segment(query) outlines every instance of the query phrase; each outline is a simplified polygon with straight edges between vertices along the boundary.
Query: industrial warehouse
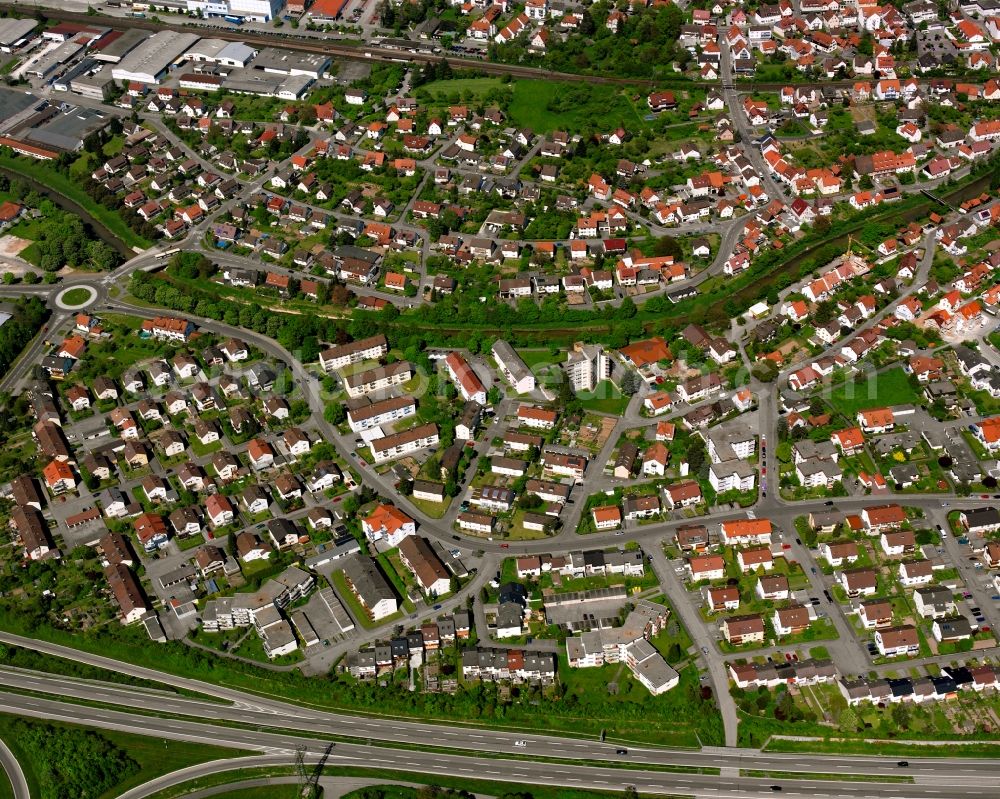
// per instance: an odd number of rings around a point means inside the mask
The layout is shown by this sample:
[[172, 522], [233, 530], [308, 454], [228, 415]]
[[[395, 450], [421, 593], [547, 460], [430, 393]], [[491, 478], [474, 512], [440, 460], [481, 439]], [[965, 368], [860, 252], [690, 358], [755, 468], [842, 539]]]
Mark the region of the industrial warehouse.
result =
[[[322, 54], [304, 53], [272, 47], [256, 48], [241, 42], [201, 36], [195, 33], [170, 30], [155, 32], [137, 28], [120, 30], [96, 24], [63, 22], [43, 28], [36, 19], [0, 19], [0, 53], [8, 53], [15, 59], [8, 73], [11, 79], [29, 82], [30, 90], [0, 89], [0, 143], [22, 154], [45, 160], [56, 159], [61, 153], [78, 151], [88, 136], [103, 129], [112, 118], [111, 112], [86, 103], [107, 103], [120, 96], [125, 87], [134, 98], [165, 84], [189, 91], [246, 94], [292, 101], [303, 99], [318, 81], [327, 80], [332, 58]], [[78, 103], [43, 98], [49, 89], [83, 97]]]

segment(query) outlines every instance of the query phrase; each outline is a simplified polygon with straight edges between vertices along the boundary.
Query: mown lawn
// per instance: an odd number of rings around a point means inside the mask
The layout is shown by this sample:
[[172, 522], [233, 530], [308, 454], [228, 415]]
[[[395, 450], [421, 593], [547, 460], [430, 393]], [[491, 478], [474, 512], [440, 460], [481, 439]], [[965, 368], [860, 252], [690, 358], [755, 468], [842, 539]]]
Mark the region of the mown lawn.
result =
[[87, 289], [78, 287], [69, 290], [63, 295], [62, 300], [67, 306], [77, 306], [83, 304], [90, 298], [91, 294]]
[[872, 376], [867, 380], [846, 383], [835, 388], [830, 397], [830, 402], [834, 409], [848, 417], [854, 417], [858, 411], [875, 407], [888, 406], [920, 402], [920, 398], [911, 386], [908, 377], [901, 368], [897, 367]]
[[463, 78], [435, 81], [420, 87], [418, 92], [427, 92], [434, 100], [443, 101], [455, 97], [466, 98], [470, 96], [477, 100], [484, 97], [493, 90], [502, 88], [504, 85], [500, 78], [492, 77], [480, 77], [476, 78]]
[[426, 515], [435, 519], [439, 519], [443, 517], [447, 511], [451, 503], [451, 498], [447, 496], [444, 502], [439, 503], [410, 496], [405, 498]]
[[584, 409], [596, 412], [621, 416], [624, 413], [628, 405], [630, 398], [621, 394], [618, 388], [609, 381], [603, 381], [595, 387], [594, 392], [580, 392], [578, 396]]

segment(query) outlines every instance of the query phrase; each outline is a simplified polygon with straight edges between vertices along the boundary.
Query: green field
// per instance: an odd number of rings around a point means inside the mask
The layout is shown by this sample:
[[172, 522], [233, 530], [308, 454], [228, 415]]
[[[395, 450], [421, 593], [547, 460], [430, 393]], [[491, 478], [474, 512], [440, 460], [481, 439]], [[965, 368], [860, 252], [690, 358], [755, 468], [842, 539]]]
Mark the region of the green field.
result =
[[493, 90], [502, 89], [505, 85], [500, 78], [492, 77], [479, 77], [477, 78], [461, 78], [435, 81], [420, 87], [419, 91], [428, 93], [434, 100], [443, 101], [459, 98], [463, 100], [469, 99], [478, 101]]
[[561, 352], [553, 355], [550, 349], [522, 349], [517, 351], [522, 360], [529, 369], [541, 365], [545, 366], [558, 364], [565, 360], [565, 354]]
[[862, 381], [847, 383], [836, 387], [830, 396], [830, 403], [834, 409], [848, 417], [854, 417], [858, 411], [870, 408], [920, 402], [920, 398], [910, 384], [908, 376], [903, 372], [902, 368], [896, 367]]
[[530, 127], [537, 133], [546, 133], [556, 130], [575, 132], [591, 130], [609, 133], [620, 125], [633, 132], [645, 124], [629, 100], [614, 86], [588, 84], [570, 84], [539, 80], [521, 80], [516, 82], [508, 113], [511, 123], [519, 127]]
[[509, 100], [506, 109], [510, 122], [517, 127], [530, 127], [537, 133], [548, 133], [554, 130], [564, 130], [571, 133], [590, 131], [607, 133], [621, 125], [631, 132], [647, 125], [635, 108], [619, 87], [595, 84], [558, 82], [532, 79], [517, 80], [507, 83], [496, 77], [477, 77], [435, 81], [419, 88], [435, 103], [496, 103], [503, 106], [503, 99]]
[[577, 395], [583, 408], [590, 411], [621, 416], [624, 413], [631, 398], [622, 395], [619, 389], [609, 381], [605, 380], [598, 384], [593, 392], [581, 392]]

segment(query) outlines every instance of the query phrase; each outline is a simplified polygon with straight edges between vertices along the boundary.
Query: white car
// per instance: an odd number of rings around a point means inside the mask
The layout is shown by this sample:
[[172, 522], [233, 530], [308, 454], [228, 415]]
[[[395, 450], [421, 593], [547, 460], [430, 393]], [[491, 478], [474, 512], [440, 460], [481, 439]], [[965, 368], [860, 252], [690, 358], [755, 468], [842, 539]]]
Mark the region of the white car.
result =
[[519, 748], [523, 748], [527, 746], [527, 741], [525, 740], [517, 740], [514, 742], [514, 746]]

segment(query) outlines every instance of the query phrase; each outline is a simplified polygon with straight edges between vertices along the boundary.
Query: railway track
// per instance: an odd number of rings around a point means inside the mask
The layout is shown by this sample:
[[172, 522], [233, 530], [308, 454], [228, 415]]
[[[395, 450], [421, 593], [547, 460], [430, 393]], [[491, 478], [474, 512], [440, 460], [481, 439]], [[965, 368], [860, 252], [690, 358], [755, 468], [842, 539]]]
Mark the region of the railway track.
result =
[[[668, 86], [725, 89], [740, 91], [778, 91], [788, 83], [746, 82], [724, 87], [717, 81], [694, 81], [668, 78], [656, 80], [558, 72], [539, 68], [456, 57], [449, 55], [396, 49], [363, 44], [355, 45], [338, 44], [336, 40], [315, 41], [283, 30], [265, 33], [246, 30], [218, 28], [189, 23], [184, 24], [140, 18], [123, 19], [98, 13], [94, 15], [47, 7], [44, 12], [47, 19], [91, 25], [97, 23], [120, 29], [128, 27], [154, 31], [169, 30], [184, 32], [204, 31], [206, 37], [242, 42], [252, 46], [278, 46], [295, 51], [325, 54], [339, 59], [422, 64], [447, 62], [453, 70], [469, 70], [486, 74], [565, 82], [578, 82], [630, 86], [645, 88]], [[804, 88], [819, 87], [851, 88], [854, 82], [846, 80], [809, 84], [793, 84]], [[24, 8], [0, 2], [0, 8], [11, 14], [23, 14]]]

